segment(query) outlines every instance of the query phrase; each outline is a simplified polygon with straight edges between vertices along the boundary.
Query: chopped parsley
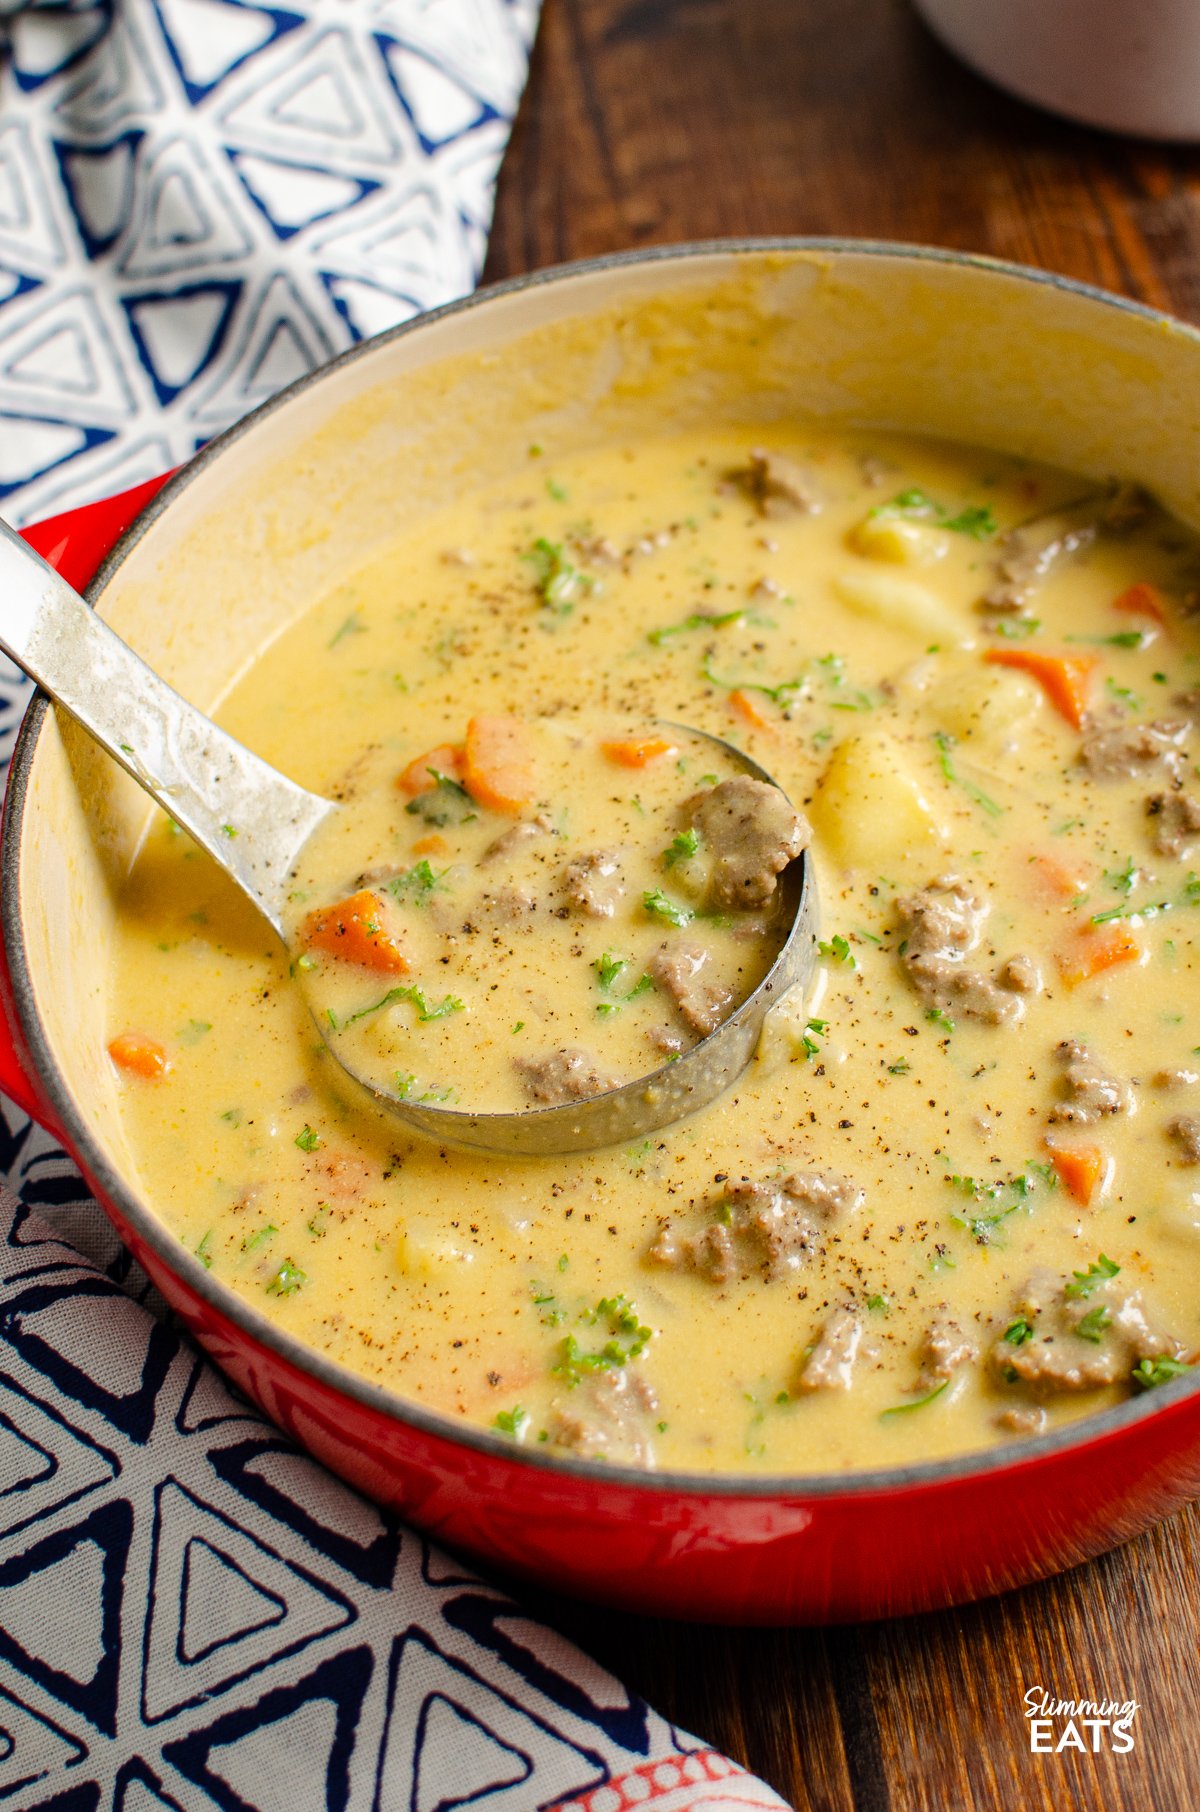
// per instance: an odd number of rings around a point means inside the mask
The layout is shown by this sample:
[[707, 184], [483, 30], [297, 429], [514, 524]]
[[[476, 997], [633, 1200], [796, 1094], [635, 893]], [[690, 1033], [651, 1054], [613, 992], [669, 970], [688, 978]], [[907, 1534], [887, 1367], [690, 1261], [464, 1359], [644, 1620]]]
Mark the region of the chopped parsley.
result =
[[951, 1224], [968, 1232], [979, 1245], [993, 1243], [996, 1230], [1003, 1221], [1020, 1210], [1031, 1207], [1040, 1190], [1057, 1189], [1057, 1177], [1051, 1165], [1031, 1164], [1009, 1177], [988, 1181], [964, 1175], [950, 1174], [944, 1179], [952, 1188], [983, 1209], [980, 1213], [950, 1215]]
[[1152, 918], [1172, 910], [1175, 903], [1169, 900], [1154, 902], [1146, 902], [1111, 908], [1091, 916], [1090, 922], [1095, 925], [1101, 925], [1125, 918]]
[[879, 1420], [887, 1420], [899, 1415], [918, 1410], [931, 1402], [946, 1390], [951, 1380], [947, 1377], [923, 1396], [908, 1402], [891, 1406], [880, 1413]]
[[839, 696], [829, 700], [830, 708], [845, 711], [859, 711], [873, 709], [879, 701], [876, 697], [864, 691], [856, 689], [846, 692], [839, 691], [845, 684], [845, 657], [833, 652], [817, 658], [815, 664], [823, 681], [830, 690], [839, 692]]
[[1004, 639], [1013, 641], [1026, 639], [1036, 634], [1041, 628], [1041, 620], [1031, 616], [1018, 615], [1008, 618], [997, 619], [991, 626], [994, 633]]
[[682, 861], [688, 860], [696, 856], [700, 840], [699, 833], [694, 826], [676, 834], [670, 846], [662, 852], [662, 858], [667, 868], [672, 868]]
[[1127, 649], [1139, 649], [1146, 645], [1150, 638], [1144, 631], [1130, 630], [1102, 636], [1068, 635], [1065, 639], [1070, 642], [1081, 643]]
[[194, 1254], [202, 1263], [206, 1269], [211, 1269], [212, 1259], [209, 1249], [213, 1230], [209, 1228], [202, 1237], [194, 1249]]
[[755, 692], [765, 696], [784, 708], [790, 703], [792, 694], [807, 695], [811, 688], [809, 678], [803, 677], [783, 681], [773, 686], [765, 683], [736, 678], [724, 680], [712, 670], [711, 662], [707, 656], [701, 663], [701, 676], [711, 684], [725, 691]]
[[[602, 956], [594, 960], [592, 967], [595, 972], [599, 989], [606, 994], [611, 994], [618, 978], [629, 966], [628, 960], [619, 958], [606, 951]], [[619, 1012], [621, 1005], [635, 999], [652, 988], [654, 984], [651, 975], [645, 973], [618, 999], [612, 999], [599, 1003], [595, 1009], [599, 1015], [608, 1016]]]
[[1112, 676], [1107, 676], [1105, 681], [1106, 689], [1113, 698], [1123, 705], [1131, 712], [1136, 713], [1142, 709], [1142, 700], [1132, 689], [1118, 684]]
[[474, 820], [477, 815], [470, 795], [460, 783], [430, 767], [432, 786], [412, 799], [405, 808], [408, 814], [420, 817], [428, 824], [437, 828], [460, 825]]
[[423, 859], [386, 882], [386, 888], [397, 901], [405, 901], [417, 905], [423, 905], [432, 893], [443, 887], [445, 871], [440, 874], [436, 873], [427, 859]]
[[990, 817], [997, 818], [1003, 815], [1004, 808], [981, 789], [959, 773], [951, 757], [951, 751], [956, 745], [957, 739], [946, 732], [936, 731], [932, 737], [939, 752], [939, 765], [946, 782], [957, 786], [967, 797]]
[[1128, 856], [1122, 869], [1115, 871], [1104, 871], [1103, 878], [1115, 892], [1128, 896], [1131, 892], [1137, 878], [1138, 871], [1132, 856]]
[[513, 1409], [499, 1412], [494, 1419], [494, 1427], [518, 1441], [522, 1439], [531, 1419], [528, 1413], [521, 1405], [515, 1405]]
[[1064, 1288], [1064, 1299], [1077, 1300], [1089, 1298], [1097, 1287], [1119, 1274], [1120, 1266], [1101, 1252], [1097, 1261], [1090, 1263], [1086, 1272], [1074, 1271], [1072, 1280]]
[[246, 1237], [241, 1243], [241, 1249], [246, 1252], [254, 1251], [266, 1243], [278, 1233], [277, 1225], [268, 1222], [254, 1233]]
[[397, 1099], [419, 1103], [440, 1104], [454, 1099], [454, 1090], [450, 1087], [421, 1089], [416, 1076], [397, 1071], [394, 1074], [394, 1091]]
[[319, 1148], [322, 1143], [321, 1137], [311, 1126], [306, 1123], [302, 1131], [295, 1138], [294, 1143], [303, 1151], [310, 1153]]
[[683, 928], [691, 922], [694, 916], [692, 909], [680, 903], [673, 901], [659, 889], [645, 891], [643, 895], [643, 907], [648, 915], [660, 918], [677, 928]]
[[820, 1040], [828, 1030], [829, 1020], [810, 1018], [807, 1022], [801, 1043], [805, 1054], [805, 1062], [810, 1061], [820, 1053]]
[[430, 1003], [422, 989], [415, 985], [400, 985], [389, 990], [382, 997], [344, 1020], [342, 1025], [347, 1026], [396, 1002], [405, 1002], [416, 1006], [418, 1022], [424, 1023], [444, 1017], [452, 1013], [463, 1010], [464, 1002], [449, 994], [437, 1003]]
[[346, 638], [366, 632], [366, 625], [361, 621], [360, 614], [356, 611], [347, 616], [328, 643], [328, 648], [332, 649]]
[[990, 505], [965, 506], [956, 513], [937, 503], [919, 488], [913, 487], [899, 493], [895, 498], [870, 510], [870, 520], [898, 516], [906, 519], [927, 522], [955, 533], [960, 533], [976, 540], [991, 539], [998, 531], [998, 524]]
[[290, 1259], [285, 1259], [265, 1286], [267, 1293], [283, 1296], [290, 1295], [305, 1285], [308, 1281], [307, 1274]]
[[561, 1343], [553, 1372], [565, 1380], [569, 1388], [574, 1388], [591, 1372], [621, 1368], [641, 1355], [652, 1337], [653, 1329], [640, 1322], [635, 1305], [621, 1293], [614, 1297], [601, 1299], [594, 1308], [583, 1312], [579, 1319], [586, 1325], [599, 1328], [604, 1338], [600, 1348], [586, 1350], [574, 1334], [567, 1335]]
[[947, 1034], [952, 1034], [955, 1029], [955, 1022], [942, 1008], [933, 1008], [928, 1010], [925, 1015], [926, 1020], [943, 1028]]
[[629, 966], [627, 960], [618, 958], [607, 952], [594, 961], [592, 966], [596, 973], [598, 986], [605, 992], [611, 991], [612, 984], [623, 970]]
[[847, 938], [840, 934], [834, 934], [830, 941], [818, 941], [818, 950], [821, 956], [845, 964], [851, 969], [856, 969], [857, 965], [856, 960], [852, 953]]
[[648, 632], [646, 640], [655, 646], [661, 646], [669, 640], [692, 631], [704, 629], [719, 629], [747, 617], [748, 613], [745, 608], [738, 608], [721, 614], [711, 614], [700, 612], [693, 612], [679, 622], [663, 626]]
[[902, 1057], [887, 1066], [888, 1073], [895, 1076], [902, 1076], [910, 1073], [910, 1064], [906, 1058]]
[[1134, 1385], [1143, 1390], [1154, 1388], [1188, 1372], [1193, 1368], [1190, 1363], [1166, 1356], [1161, 1356], [1152, 1360], [1144, 1358], [1132, 1369], [1131, 1378]]
[[534, 586], [543, 608], [553, 616], [564, 617], [571, 613], [580, 595], [594, 586], [592, 578], [571, 562], [562, 543], [552, 542], [545, 537], [539, 537], [524, 558], [534, 568]]
[[1011, 1322], [1004, 1332], [1003, 1337], [1004, 1341], [1014, 1346], [1019, 1346], [1033, 1338], [1034, 1330], [1032, 1324], [1023, 1317], [1018, 1317]]
[[1076, 1325], [1075, 1331], [1077, 1335], [1094, 1343], [1099, 1343], [1112, 1318], [1108, 1306], [1102, 1303], [1096, 1305], [1085, 1314]]

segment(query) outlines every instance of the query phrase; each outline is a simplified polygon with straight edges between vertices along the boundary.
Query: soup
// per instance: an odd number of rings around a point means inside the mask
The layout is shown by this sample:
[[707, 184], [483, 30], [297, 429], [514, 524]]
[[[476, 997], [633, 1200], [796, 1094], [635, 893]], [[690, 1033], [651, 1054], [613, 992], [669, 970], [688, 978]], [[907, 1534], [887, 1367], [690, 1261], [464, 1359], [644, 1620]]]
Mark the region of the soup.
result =
[[[458, 746], [469, 714], [548, 720], [570, 736], [595, 715], [695, 725], [745, 747], [809, 819], [823, 918], [817, 987], [769, 1015], [757, 1059], [724, 1098], [652, 1139], [582, 1157], [505, 1161], [426, 1144], [355, 1098], [316, 1033], [289, 959], [196, 850], [164, 820], [148, 834], [124, 898], [110, 1009], [125, 1112], [148, 1196], [213, 1273], [334, 1359], [420, 1403], [530, 1444], [644, 1466], [783, 1472], [874, 1466], [999, 1443], [1160, 1384], [1187, 1366], [1200, 1338], [1200, 1307], [1187, 1275], [1200, 1231], [1200, 1036], [1187, 1002], [1200, 922], [1200, 797], [1192, 761], [1199, 642], [1189, 616], [1200, 566], [1195, 539], [1145, 498], [969, 448], [799, 425], [763, 446], [726, 428], [571, 456], [532, 446], [520, 470], [427, 523], [310, 608], [234, 688], [220, 716], [229, 729], [312, 790], [353, 800], [401, 796], [394, 783], [429, 750]], [[518, 1015], [495, 1024], [488, 1060], [509, 1089], [525, 1058], [551, 1047], [562, 963], [556, 957]], [[406, 1016], [403, 1070], [422, 1088], [462, 1085], [422, 1053], [420, 1016]], [[547, 609], [546, 584], [574, 573], [571, 611]], [[626, 825], [641, 780], [632, 772], [613, 809]], [[583, 947], [573, 983], [607, 951]]]

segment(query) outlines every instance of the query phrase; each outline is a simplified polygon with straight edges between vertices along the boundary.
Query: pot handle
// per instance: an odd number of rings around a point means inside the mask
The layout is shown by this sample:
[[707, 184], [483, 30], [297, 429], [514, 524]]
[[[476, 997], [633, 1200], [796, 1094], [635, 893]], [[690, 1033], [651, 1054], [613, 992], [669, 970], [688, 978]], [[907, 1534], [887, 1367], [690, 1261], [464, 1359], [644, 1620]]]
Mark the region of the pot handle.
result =
[[[27, 526], [21, 536], [78, 591], [85, 588], [117, 541], [172, 475], [168, 472], [111, 497]], [[6, 954], [0, 946], [0, 996], [4, 1002], [0, 1018], [0, 1091], [60, 1140], [62, 1131], [38, 1089], [17, 1023]]]
[[76, 590], [83, 591], [122, 535], [172, 475], [170, 471], [113, 496], [24, 527], [21, 537]]
[[26, 1056], [24, 1044], [17, 1022], [6, 952], [0, 943], [0, 995], [3, 1001], [3, 1010], [0, 1014], [0, 1092], [62, 1143], [64, 1138], [56, 1117], [44, 1101], [36, 1083], [32, 1080], [33, 1066]]

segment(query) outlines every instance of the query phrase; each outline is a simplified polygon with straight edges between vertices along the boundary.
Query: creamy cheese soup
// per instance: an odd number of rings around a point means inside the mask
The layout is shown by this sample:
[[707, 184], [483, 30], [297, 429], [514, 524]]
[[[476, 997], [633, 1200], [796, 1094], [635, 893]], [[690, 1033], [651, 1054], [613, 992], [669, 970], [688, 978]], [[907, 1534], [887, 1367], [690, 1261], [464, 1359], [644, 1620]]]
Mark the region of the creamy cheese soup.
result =
[[[462, 499], [316, 602], [237, 684], [219, 715], [229, 729], [306, 786], [351, 804], [386, 796], [377, 824], [390, 936], [422, 958], [390, 1031], [385, 1060], [416, 1093], [494, 1088], [496, 1100], [529, 1101], [538, 1066], [569, 1045], [603, 1070], [611, 1037], [694, 1036], [667, 971], [694, 929], [644, 909], [653, 891], [693, 911], [710, 883], [687, 875], [714, 825], [678, 808], [704, 772], [613, 766], [609, 800], [564, 768], [465, 831], [438, 821], [473, 721], [546, 722], [569, 744], [596, 718], [691, 724], [739, 744], [776, 777], [810, 831], [823, 912], [817, 986], [769, 1015], [759, 1054], [740, 1082], [705, 1112], [633, 1146], [556, 1159], [500, 1160], [425, 1144], [357, 1099], [313, 1028], [301, 974], [206, 859], [163, 819], [150, 829], [126, 891], [112, 983], [110, 1047], [146, 1195], [215, 1276], [322, 1352], [418, 1403], [543, 1448], [647, 1466], [797, 1472], [881, 1465], [999, 1443], [1162, 1385], [1191, 1364], [1200, 1338], [1200, 1016], [1194, 1004], [1200, 909], [1198, 547], [1192, 535], [1132, 488], [1088, 483], [974, 449], [805, 426], [698, 433], [564, 458], [537, 446], [501, 485]], [[487, 952], [434, 951], [424, 915], [455, 886], [484, 893], [483, 853], [509, 830], [521, 832], [504, 885], [530, 894], [521, 1001], [486, 1019]], [[629, 870], [621, 917], [594, 916], [571, 894], [570, 861], [620, 848]], [[317, 972], [337, 974], [338, 1014], [383, 995], [379, 972], [316, 937]], [[469, 997], [488, 1038], [482, 1055], [446, 1042], [442, 999]], [[343, 861], [306, 914], [370, 887], [363, 862]], [[586, 840], [554, 839], [579, 812]], [[655, 835], [638, 845], [639, 796]]]

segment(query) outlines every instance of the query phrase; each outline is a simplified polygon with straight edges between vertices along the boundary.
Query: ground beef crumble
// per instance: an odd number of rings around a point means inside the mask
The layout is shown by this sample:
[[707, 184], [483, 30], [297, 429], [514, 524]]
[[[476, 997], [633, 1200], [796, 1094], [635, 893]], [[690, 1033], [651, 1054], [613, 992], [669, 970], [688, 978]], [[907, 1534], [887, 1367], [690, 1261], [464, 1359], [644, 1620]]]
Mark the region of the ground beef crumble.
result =
[[965, 964], [964, 957], [977, 945], [989, 907], [960, 876], [946, 875], [919, 891], [897, 900], [896, 908], [901, 935], [900, 960], [917, 992], [930, 1008], [995, 1024], [1012, 1023], [1024, 1014], [1023, 994], [1034, 991], [1041, 981], [1035, 965], [1026, 956], [1007, 959], [997, 980]]
[[796, 1172], [766, 1181], [743, 1179], [727, 1186], [708, 1205], [706, 1222], [695, 1232], [683, 1232], [676, 1221], [665, 1224], [648, 1252], [650, 1262], [677, 1270], [695, 1271], [718, 1285], [759, 1273], [770, 1282], [798, 1270], [813, 1255], [827, 1226], [859, 1208], [865, 1193], [853, 1181], [835, 1172]]
[[1062, 1069], [1062, 1098], [1052, 1106], [1048, 1117], [1052, 1123], [1092, 1125], [1107, 1117], [1130, 1111], [1135, 1102], [1131, 1085], [1108, 1070], [1090, 1050], [1078, 1040], [1070, 1039], [1061, 1042], [1054, 1050]]

